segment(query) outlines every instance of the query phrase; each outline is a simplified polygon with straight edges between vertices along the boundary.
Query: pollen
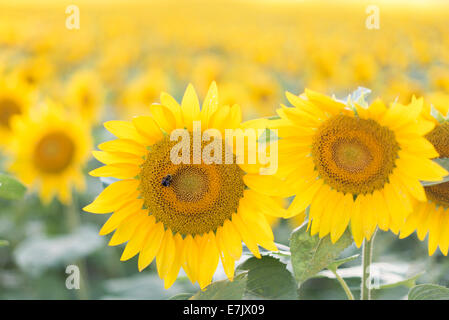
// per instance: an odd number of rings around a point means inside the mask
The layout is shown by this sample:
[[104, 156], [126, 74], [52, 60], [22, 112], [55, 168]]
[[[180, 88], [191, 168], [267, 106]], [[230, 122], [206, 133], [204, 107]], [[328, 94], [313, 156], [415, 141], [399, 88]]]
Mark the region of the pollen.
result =
[[191, 143], [191, 164], [173, 164], [170, 158], [170, 150], [178, 142], [172, 141], [167, 136], [162, 140], [151, 146], [144, 162], [141, 167], [140, 178], [140, 190], [144, 203], [150, 214], [154, 215], [157, 221], [161, 221], [166, 229], [170, 228], [174, 233], [178, 232], [182, 235], [199, 235], [214, 231], [236, 212], [245, 187], [243, 180], [244, 171], [236, 164], [224, 164], [224, 153], [222, 164], [193, 164], [193, 148]]
[[367, 120], [343, 115], [339, 115], [331, 118], [325, 122], [319, 127], [313, 143], [312, 152], [313, 160], [320, 177], [330, 186], [340, 192], [354, 194], [354, 195], [371, 193], [382, 188], [388, 182], [388, 178], [395, 166], [395, 162], [398, 157], [399, 146], [395, 138], [394, 132], [371, 119]]

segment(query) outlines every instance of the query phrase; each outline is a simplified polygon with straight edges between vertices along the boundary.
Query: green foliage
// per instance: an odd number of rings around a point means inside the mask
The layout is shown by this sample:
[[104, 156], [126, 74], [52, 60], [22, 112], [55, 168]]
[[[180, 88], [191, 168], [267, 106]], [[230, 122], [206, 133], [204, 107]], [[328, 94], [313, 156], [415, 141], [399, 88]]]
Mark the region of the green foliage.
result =
[[48, 269], [58, 266], [63, 266], [75, 262], [79, 259], [87, 256], [104, 245], [104, 239], [99, 236], [97, 230], [91, 226], [83, 226], [72, 233], [67, 235], [48, 237], [40, 235], [33, 236], [24, 241], [15, 249], [14, 256], [16, 262], [22, 270], [27, 270], [31, 276], [39, 276]]
[[291, 261], [296, 279], [300, 284], [312, 277], [322, 270], [329, 267], [338, 257], [342, 251], [353, 243], [349, 230], [346, 230], [345, 232], [337, 242], [333, 244], [329, 236], [320, 239], [317, 235], [311, 236], [309, 231], [307, 231], [307, 224], [304, 224], [292, 232], [290, 240]]
[[449, 300], [449, 288], [433, 284], [422, 284], [414, 287], [409, 291], [408, 298], [410, 300]]
[[424, 272], [420, 272], [410, 277], [406, 278], [403, 280], [392, 283], [384, 284], [379, 287], [379, 289], [388, 289], [397, 287], [402, 286], [404, 286], [408, 288], [411, 288], [416, 285], [416, 280], [421, 276], [425, 273]]
[[328, 265], [327, 268], [328, 269], [332, 271], [336, 271], [340, 266], [348, 262], [354, 261], [356, 259], [361, 255], [357, 254], [346, 258], [336, 260]]
[[178, 294], [173, 296], [168, 299], [169, 300], [187, 300], [191, 298], [192, 296], [192, 294], [190, 293], [180, 293]]
[[12, 200], [17, 200], [21, 199], [24, 195], [26, 191], [26, 187], [16, 179], [8, 175], [1, 173], [0, 174], [0, 198], [2, 198]]
[[[268, 255], [259, 258], [252, 257], [243, 262], [236, 270], [237, 275], [232, 282], [228, 280], [217, 281], [209, 285], [204, 291], [200, 291], [190, 298], [193, 300], [221, 300], [250, 299], [297, 299], [297, 286], [294, 278], [291, 272], [287, 270], [287, 265], [283, 263], [278, 259]], [[188, 294], [180, 294], [170, 298], [179, 300], [188, 298]]]
[[194, 300], [237, 300], [242, 299], [246, 287], [247, 277], [246, 272], [235, 277], [233, 281], [225, 280], [218, 281], [211, 284], [203, 291], [200, 291], [194, 295], [189, 299]]
[[8, 246], [9, 244], [9, 242], [5, 240], [0, 240], [0, 247]]
[[248, 277], [246, 289], [246, 297], [268, 299], [297, 299], [297, 286], [294, 278], [290, 271], [287, 270], [287, 265], [283, 263], [279, 260], [271, 256], [263, 256], [259, 259], [254, 257], [248, 259], [237, 268], [237, 271], [247, 271]]

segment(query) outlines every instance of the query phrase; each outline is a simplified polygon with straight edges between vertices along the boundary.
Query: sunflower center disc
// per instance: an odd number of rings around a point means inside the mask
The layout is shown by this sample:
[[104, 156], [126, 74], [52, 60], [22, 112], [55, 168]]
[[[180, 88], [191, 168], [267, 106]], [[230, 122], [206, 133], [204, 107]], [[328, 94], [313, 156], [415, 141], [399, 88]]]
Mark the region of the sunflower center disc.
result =
[[8, 99], [2, 99], [4, 100], [0, 100], [0, 126], [2, 126], [6, 128], [9, 128], [10, 124], [10, 120], [13, 115], [20, 114], [20, 109], [18, 105], [12, 100]]
[[[193, 235], [206, 233], [210, 231], [214, 231], [236, 212], [245, 187], [243, 180], [244, 171], [236, 164], [225, 164], [225, 159], [223, 151], [222, 164], [174, 164], [170, 158], [170, 149], [179, 142], [170, 140], [168, 135], [165, 138], [152, 146], [146, 157], [140, 173], [140, 189], [144, 204], [150, 214], [154, 215], [158, 221], [162, 221], [165, 227], [184, 235]], [[193, 163], [193, 148], [191, 143], [190, 158], [190, 163]], [[202, 149], [206, 145], [203, 141]]]
[[[434, 146], [436, 150], [439, 154], [441, 158], [445, 158], [449, 157], [449, 123], [446, 122], [442, 124], [435, 127], [426, 137]], [[429, 186], [424, 187], [426, 194], [427, 198], [437, 204], [446, 208], [449, 208], [449, 182], [445, 182], [440, 184]]]
[[62, 132], [53, 132], [44, 136], [38, 143], [34, 151], [33, 160], [36, 167], [40, 170], [46, 173], [59, 173], [68, 167], [71, 162], [74, 155], [75, 147], [72, 139]]
[[392, 131], [387, 128], [381, 126], [373, 120], [368, 120], [341, 115], [329, 119], [321, 125], [313, 142], [312, 153], [314, 164], [321, 178], [333, 188], [340, 192], [349, 193], [356, 195], [370, 193], [383, 187], [394, 168], [399, 146]]

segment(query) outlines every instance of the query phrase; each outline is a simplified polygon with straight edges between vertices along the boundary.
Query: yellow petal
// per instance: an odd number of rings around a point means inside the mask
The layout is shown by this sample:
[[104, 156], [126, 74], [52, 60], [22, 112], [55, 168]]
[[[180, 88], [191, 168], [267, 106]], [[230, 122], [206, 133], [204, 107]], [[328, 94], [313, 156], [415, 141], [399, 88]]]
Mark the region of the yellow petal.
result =
[[187, 129], [191, 131], [193, 127], [193, 121], [200, 120], [200, 108], [198, 98], [194, 88], [192, 84], [189, 84], [184, 94], [181, 104], [183, 118], [184, 124]]
[[295, 215], [303, 212], [310, 204], [315, 194], [319, 191], [323, 184], [323, 179], [317, 179], [306, 188], [296, 194], [295, 198], [290, 205], [288, 209], [288, 216], [286, 217], [291, 217]]
[[151, 114], [153, 115], [154, 119], [158, 125], [165, 133], [169, 134], [173, 131], [172, 130], [176, 129], [176, 119], [175, 117], [169, 108], [165, 106], [156, 104], [152, 104], [150, 107]]
[[160, 278], [163, 279], [167, 274], [170, 270], [174, 261], [176, 253], [176, 248], [175, 243], [172, 232], [169, 228], [165, 232], [162, 242], [161, 247], [157, 254], [156, 259], [158, 273]]
[[110, 152], [98, 151], [94, 150], [96, 151], [92, 151], [93, 156], [99, 161], [105, 164], [112, 164], [123, 163], [134, 164], [138, 166], [140, 165], [144, 162], [144, 158], [129, 153], [117, 152]]
[[115, 246], [123, 243], [129, 240], [132, 236], [137, 227], [147, 218], [147, 214], [142, 212], [135, 215], [131, 215], [124, 220], [119, 226], [112, 237], [109, 243], [110, 246]]
[[235, 227], [239, 233], [241, 238], [248, 248], [253, 254], [255, 256], [260, 259], [260, 254], [256, 241], [251, 237], [251, 233], [249, 232], [248, 228], [242, 220], [238, 214], [233, 214], [232, 218], [232, 222]]
[[146, 148], [142, 145], [138, 143], [133, 140], [125, 139], [115, 139], [117, 140], [108, 141], [100, 144], [98, 147], [101, 150], [109, 152], [121, 152], [130, 153], [136, 155], [140, 157], [145, 156], [147, 152]]
[[223, 239], [223, 243], [226, 248], [226, 250], [234, 260], [240, 259], [242, 252], [242, 241], [240, 235], [238, 231], [230, 220], [226, 220], [223, 225], [223, 230], [222, 235]]
[[211, 283], [213, 275], [217, 267], [219, 259], [218, 249], [216, 243], [215, 236], [212, 230], [207, 234], [203, 235], [204, 240], [200, 249], [202, 257], [201, 262], [199, 266], [198, 283], [201, 289], [203, 289]]
[[155, 225], [155, 220], [154, 216], [149, 216], [138, 226], [133, 235], [127, 244], [120, 259], [122, 261], [128, 260], [138, 254], [142, 248], [144, 241], [151, 226]]
[[122, 139], [126, 139], [133, 140], [141, 144], [145, 144], [146, 140], [139, 134], [132, 122], [126, 121], [122, 121], [114, 120], [112, 121], [108, 121], [104, 123], [104, 127], [118, 138]]
[[164, 92], [162, 92], [160, 96], [161, 104], [169, 108], [174, 116], [175, 117], [176, 125], [177, 128], [182, 128], [183, 124], [181, 108], [177, 102], [173, 97], [168, 94]]
[[249, 188], [254, 190], [262, 194], [280, 197], [284, 197], [293, 196], [294, 192], [291, 187], [284, 183], [278, 178], [274, 176], [268, 175], [262, 176], [260, 175], [248, 174], [244, 176], [244, 182]]
[[201, 111], [201, 121], [205, 128], [209, 128], [209, 120], [213, 113], [217, 110], [218, 106], [218, 92], [217, 87], [215, 81], [213, 81], [210, 86], [205, 98], [203, 102], [203, 105]]
[[362, 220], [361, 203], [362, 199], [364, 196], [363, 195], [359, 195], [355, 200], [352, 212], [351, 223], [351, 229], [354, 240], [357, 247], [360, 248], [360, 247], [363, 242], [364, 237], [363, 234]]
[[442, 231], [441, 227], [444, 220], [444, 210], [441, 206], [436, 211], [432, 213], [432, 217], [429, 224], [428, 250], [429, 256], [433, 254], [437, 248], [439, 243], [440, 237]]
[[188, 276], [192, 283], [192, 284], [196, 282], [198, 277], [199, 256], [199, 252], [198, 247], [196, 243], [191, 235], [187, 235], [185, 239], [184, 248], [184, 259], [183, 268]]
[[119, 208], [124, 204], [128, 202], [134, 198], [135, 200], [140, 192], [137, 189], [139, 185], [139, 180], [129, 179], [115, 182], [105, 188], [93, 202], [82, 209], [85, 211], [93, 213], [108, 213], [113, 211]]
[[223, 236], [223, 229], [224, 228], [220, 227], [217, 229], [216, 236], [217, 246], [218, 248], [220, 257], [225, 273], [230, 281], [232, 281], [234, 276], [235, 262], [235, 261], [228, 252], [227, 247], [225, 243], [225, 239]]
[[145, 137], [147, 144], [146, 146], [152, 145], [163, 138], [163, 134], [161, 130], [157, 124], [152, 117], [148, 116], [139, 116], [133, 118], [133, 124], [141, 136]]
[[100, 235], [104, 235], [108, 234], [117, 228], [120, 224], [124, 220], [131, 215], [140, 213], [143, 205], [143, 199], [137, 199], [132, 201], [131, 201], [124, 205], [120, 208], [114, 212], [101, 229], [99, 233]]
[[157, 254], [160, 248], [164, 234], [164, 230], [163, 223], [159, 222], [149, 231], [145, 240], [144, 239], [145, 244], [144, 248], [140, 251], [138, 262], [138, 268], [140, 272], [147, 267], [153, 260]]
[[134, 164], [124, 163], [118, 163], [116, 164], [106, 165], [99, 168], [93, 170], [89, 172], [90, 175], [96, 177], [114, 177], [118, 179], [130, 179], [134, 178], [139, 174], [141, 170], [138, 166]]
[[170, 269], [167, 273], [164, 280], [164, 285], [165, 289], [167, 289], [171, 287], [175, 281], [179, 273], [180, 268], [184, 261], [184, 256], [183, 252], [184, 248], [184, 241], [179, 233], [178, 233], [174, 236], [175, 248], [176, 252], [174, 260]]

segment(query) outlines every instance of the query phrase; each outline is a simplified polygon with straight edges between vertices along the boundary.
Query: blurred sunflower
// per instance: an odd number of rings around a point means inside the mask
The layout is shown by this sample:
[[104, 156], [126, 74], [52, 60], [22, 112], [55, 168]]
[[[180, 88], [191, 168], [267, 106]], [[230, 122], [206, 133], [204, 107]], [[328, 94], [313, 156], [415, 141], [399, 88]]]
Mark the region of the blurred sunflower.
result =
[[[419, 180], [438, 181], [448, 172], [430, 160], [438, 155], [433, 147], [423, 136], [433, 128], [433, 123], [421, 119], [419, 115], [422, 109], [422, 100], [416, 100], [408, 107], [395, 103], [388, 109], [379, 99], [368, 107], [355, 106], [351, 108], [328, 97], [307, 89], [300, 97], [287, 93], [287, 98], [295, 108], [283, 107], [277, 111], [281, 119], [269, 121], [269, 126], [278, 130], [280, 138], [279, 143], [279, 167], [278, 174], [291, 189], [286, 195], [296, 194], [289, 208], [289, 216], [300, 214], [310, 205], [309, 224], [313, 235], [318, 233], [321, 238], [330, 233], [332, 242], [338, 241], [350, 222], [355, 243], [360, 247], [365, 237], [369, 241], [377, 225], [383, 230], [390, 229], [397, 233], [407, 216], [412, 210], [411, 199], [416, 198], [425, 202], [426, 196]], [[276, 186], [259, 185], [255, 180], [244, 179], [248, 187], [265, 194], [283, 195]]]
[[[170, 151], [177, 142], [171, 141], [168, 133], [177, 128], [186, 128], [192, 134], [192, 121], [201, 121], [202, 132], [211, 127], [222, 132], [226, 129], [242, 128], [240, 106], [219, 106], [216, 84], [212, 82], [201, 109], [193, 86], [188, 86], [180, 106], [169, 94], [161, 93], [161, 105], [154, 104], [149, 108], [153, 116], [140, 116], [133, 118], [132, 122], [120, 121], [105, 122], [105, 127], [119, 138], [99, 145], [100, 151], [94, 151], [94, 156], [106, 165], [92, 171], [90, 175], [123, 179], [110, 185], [84, 210], [93, 213], [113, 213], [99, 233], [104, 235], [116, 230], [108, 245], [118, 245], [128, 241], [120, 260], [127, 260], [138, 254], [138, 268], [143, 271], [156, 257], [157, 269], [160, 277], [164, 279], [166, 288], [170, 287], [176, 279], [181, 265], [193, 283], [197, 281], [202, 289], [211, 282], [220, 258], [228, 279], [233, 280], [235, 262], [242, 254], [242, 239], [254, 255], [260, 257], [258, 245], [270, 250], [276, 250], [271, 229], [264, 214], [284, 216], [286, 212], [278, 201], [247, 188], [244, 182], [245, 171], [237, 164], [207, 164], [203, 161], [199, 164], [174, 164], [170, 157]], [[247, 175], [258, 175], [258, 171]]]
[[54, 71], [53, 67], [45, 56], [34, 56], [23, 61], [15, 68], [13, 72], [13, 76], [16, 81], [26, 86], [31, 89], [37, 89], [39, 86], [41, 90], [44, 84], [51, 76]]
[[75, 115], [64, 112], [61, 106], [51, 101], [47, 101], [41, 108], [34, 110], [27, 115], [15, 118], [12, 124], [12, 138], [9, 150], [11, 154], [12, 162], [8, 169], [27, 185], [39, 191], [41, 200], [45, 203], [49, 202], [55, 194], [63, 204], [67, 204], [71, 202], [72, 185], [79, 191], [84, 189], [85, 183], [81, 168], [88, 158], [91, 147], [91, 139], [88, 127], [86, 127], [85, 122]]
[[162, 71], [161, 69], [151, 69], [138, 76], [138, 77], [132, 80], [129, 85], [125, 88], [124, 92], [120, 98], [120, 105], [118, 112], [121, 118], [128, 119], [138, 115], [149, 115], [148, 106], [158, 99], [159, 93], [165, 90], [169, 87], [169, 81], [166, 75]]
[[[404, 238], [410, 235], [416, 230], [418, 238], [422, 241], [428, 233], [428, 249], [429, 255], [433, 254], [438, 246], [444, 255], [448, 255], [449, 243], [449, 182], [446, 182], [437, 184], [424, 186], [427, 201], [415, 202], [413, 213], [409, 215], [405, 224], [401, 229], [400, 238]], [[436, 125], [434, 129], [426, 135], [427, 140], [434, 146], [439, 155], [439, 158], [449, 158], [449, 122], [447, 119], [449, 108], [449, 104], [439, 103], [445, 100], [447, 101], [449, 97], [438, 94], [434, 96], [436, 103], [432, 112], [436, 115], [438, 119], [434, 118], [431, 114], [431, 108], [429, 105], [423, 113], [424, 117], [433, 121]]]
[[0, 82], [0, 144], [6, 144], [11, 136], [11, 119], [15, 116], [27, 113], [30, 107], [32, 100], [32, 96], [29, 90], [25, 86], [12, 82], [7, 79], [1, 79]]
[[104, 98], [104, 90], [100, 79], [94, 71], [86, 70], [82, 70], [75, 73], [70, 79], [66, 89], [66, 103], [69, 108], [73, 108], [83, 119], [92, 123], [96, 123], [100, 118], [102, 110]]

